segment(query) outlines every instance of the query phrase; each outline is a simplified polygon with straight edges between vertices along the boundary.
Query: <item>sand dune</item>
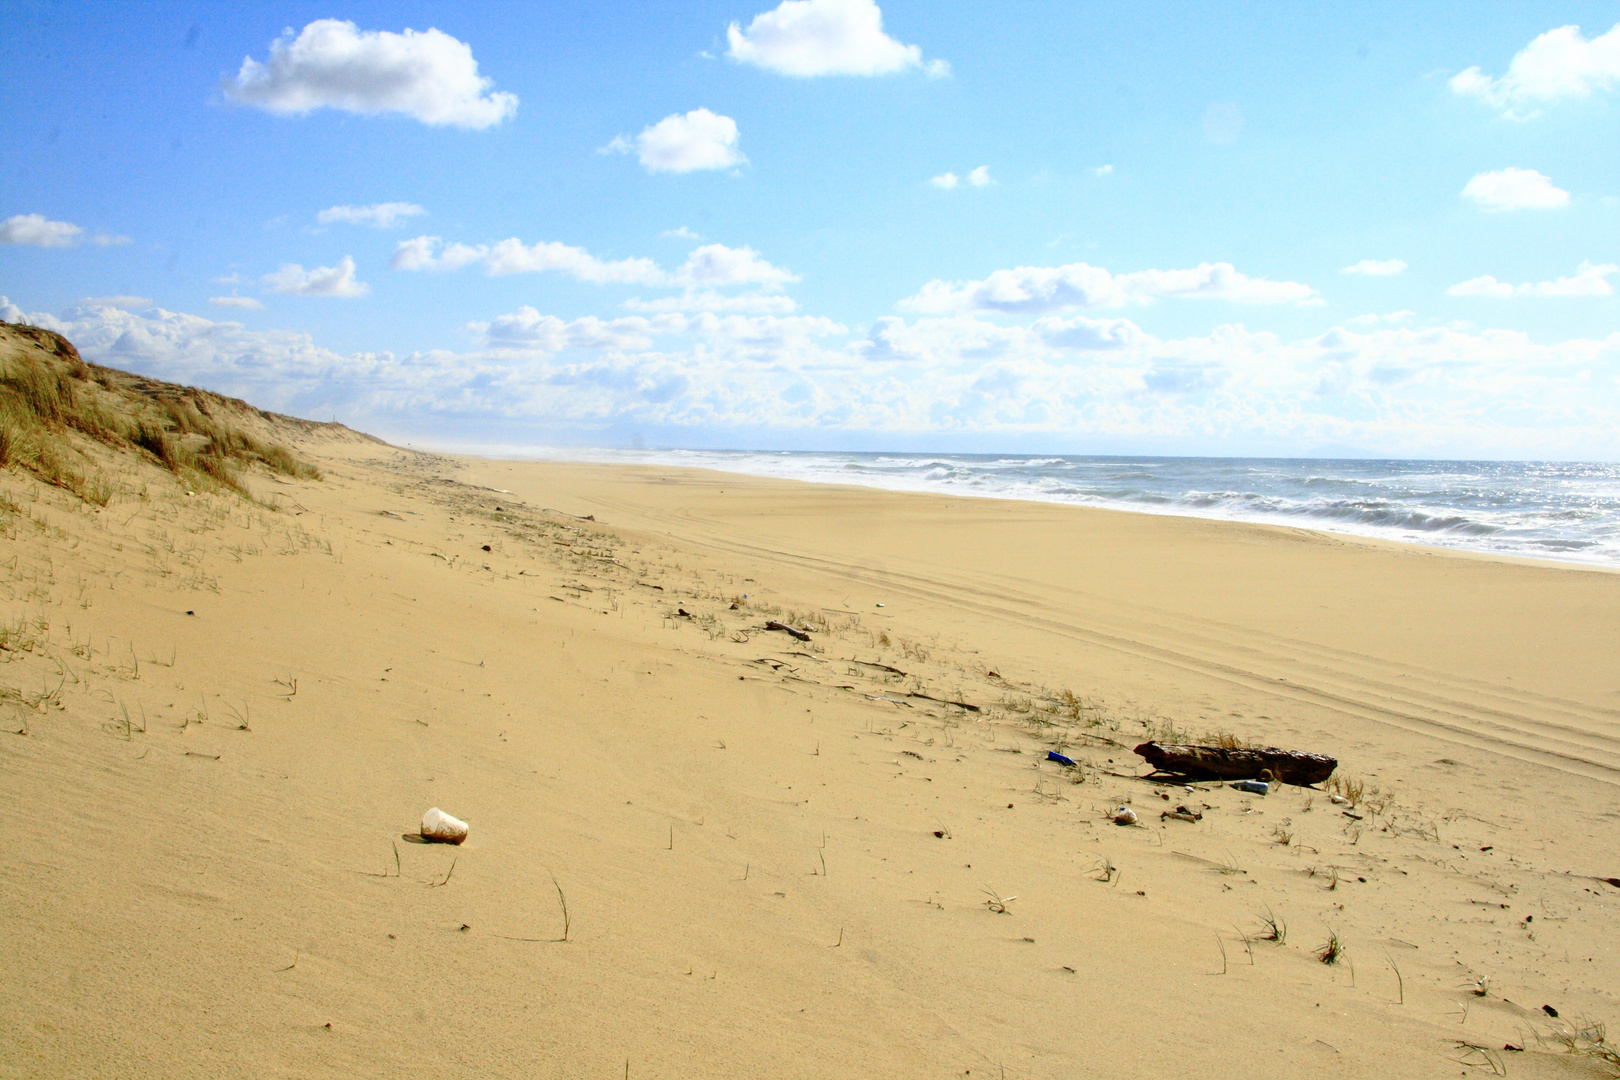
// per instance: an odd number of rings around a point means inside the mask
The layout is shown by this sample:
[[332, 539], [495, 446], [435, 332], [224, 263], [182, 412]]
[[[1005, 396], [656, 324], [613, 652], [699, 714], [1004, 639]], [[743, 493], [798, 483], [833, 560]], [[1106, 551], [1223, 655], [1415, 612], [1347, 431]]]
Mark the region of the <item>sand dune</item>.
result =
[[[0, 1074], [11, 1076], [1245, 1076], [1612, 1075], [1602, 1059], [1558, 1045], [1586, 1022], [1617, 1018], [1620, 846], [1620, 574], [1446, 553], [1275, 528], [786, 483], [697, 471], [481, 461], [419, 454], [312, 428], [282, 433], [325, 479], [243, 473], [251, 494], [187, 489], [152, 461], [106, 452], [113, 493], [104, 508], [26, 476], [0, 472], [3, 728], [0, 767], [11, 809], [0, 879]], [[1168, 787], [1140, 780], [1139, 740], [1214, 733], [1337, 755], [1349, 805], [1298, 787], [1256, 797], [1216, 784]], [[472, 823], [462, 847], [409, 842], [430, 805]], [[763, 627], [773, 620], [810, 632], [808, 642]], [[1127, 804], [1141, 824], [1111, 823]]]

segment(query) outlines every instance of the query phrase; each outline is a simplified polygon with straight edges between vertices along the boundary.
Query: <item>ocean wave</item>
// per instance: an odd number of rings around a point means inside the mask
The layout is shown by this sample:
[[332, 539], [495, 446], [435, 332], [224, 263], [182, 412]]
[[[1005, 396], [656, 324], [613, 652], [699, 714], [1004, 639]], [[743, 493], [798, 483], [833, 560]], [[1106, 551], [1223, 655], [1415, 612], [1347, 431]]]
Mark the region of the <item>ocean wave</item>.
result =
[[1620, 566], [1620, 465], [1597, 463], [1155, 458], [1096, 456], [710, 451], [585, 451], [545, 456], [700, 467], [786, 479], [1114, 508], [1154, 513], [1281, 524], [1499, 554], [1558, 559]]

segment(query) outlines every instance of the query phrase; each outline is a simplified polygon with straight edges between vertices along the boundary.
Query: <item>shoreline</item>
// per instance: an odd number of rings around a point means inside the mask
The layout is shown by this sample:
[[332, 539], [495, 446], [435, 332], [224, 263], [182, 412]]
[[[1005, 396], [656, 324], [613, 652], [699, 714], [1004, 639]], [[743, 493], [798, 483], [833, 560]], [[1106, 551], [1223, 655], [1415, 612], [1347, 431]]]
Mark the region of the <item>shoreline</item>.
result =
[[[1307, 512], [1243, 512], [1172, 505], [1093, 495], [1065, 495], [959, 488], [898, 475], [815, 475], [813, 471], [790, 474], [761, 467], [750, 468], [712, 459], [734, 454], [762, 463], [800, 457], [903, 459], [933, 459], [948, 463], [950, 459], [985, 458], [998, 462], [1026, 459], [1038, 462], [1060, 460], [1165, 463], [1190, 461], [1243, 463], [1335, 461], [1340, 459], [1197, 458], [1090, 455], [920, 455], [879, 453], [722, 451], [646, 451], [596, 448], [574, 449], [483, 448], [470, 451], [447, 445], [444, 449], [418, 448], [433, 453], [500, 461], [705, 469], [725, 474], [905, 493], [1037, 503], [1159, 516], [1295, 529], [1459, 553], [1620, 572], [1620, 555], [1590, 556], [1490, 549], [1487, 543], [1466, 538], [1447, 540], [1443, 531], [1403, 529], [1392, 525], [1345, 524]], [[1478, 462], [1407, 459], [1364, 459], [1370, 462], [1419, 465], [1474, 464]], [[689, 461], [673, 460], [685, 455], [704, 460]], [[1501, 462], [1516, 465], [1544, 464], [1533, 462]]]

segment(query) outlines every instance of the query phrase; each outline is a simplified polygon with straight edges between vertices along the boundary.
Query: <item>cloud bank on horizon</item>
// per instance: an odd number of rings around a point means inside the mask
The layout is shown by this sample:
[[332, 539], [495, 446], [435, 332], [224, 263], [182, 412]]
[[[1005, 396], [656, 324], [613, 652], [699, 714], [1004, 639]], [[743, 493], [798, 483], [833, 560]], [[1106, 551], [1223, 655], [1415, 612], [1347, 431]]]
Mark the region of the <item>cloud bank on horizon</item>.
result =
[[[422, 29], [323, 18], [283, 30], [275, 9], [252, 3], [204, 33], [131, 12], [101, 28], [66, 11], [0, 47], [17, 71], [38, 33], [87, 50], [115, 33], [131, 50], [102, 91], [34, 66], [40, 99], [2, 113], [22, 149], [0, 220], [0, 316], [55, 327], [96, 360], [399, 436], [474, 443], [653, 441], [662, 445], [1128, 452], [1620, 458], [1620, 255], [1613, 250], [1620, 194], [1596, 147], [1613, 144], [1620, 27], [1590, 35], [1554, 12], [1500, 3], [1512, 33], [1459, 23], [1448, 39], [1388, 13], [1334, 12], [1333, 40], [1394, 43], [1305, 58], [1281, 21], [1185, 13], [1188, 42], [1164, 42], [1145, 32], [1168, 14], [1149, 2], [1109, 23], [1093, 12], [990, 5], [972, 12], [863, 0], [766, 0], [746, 18], [716, 6], [597, 10], [585, 21], [546, 6], [497, 6]], [[76, 109], [109, 109], [123, 93], [137, 109], [63, 153]], [[1169, 86], [1153, 72], [1214, 63], [1208, 84]], [[198, 55], [161, 53], [164, 33]]]

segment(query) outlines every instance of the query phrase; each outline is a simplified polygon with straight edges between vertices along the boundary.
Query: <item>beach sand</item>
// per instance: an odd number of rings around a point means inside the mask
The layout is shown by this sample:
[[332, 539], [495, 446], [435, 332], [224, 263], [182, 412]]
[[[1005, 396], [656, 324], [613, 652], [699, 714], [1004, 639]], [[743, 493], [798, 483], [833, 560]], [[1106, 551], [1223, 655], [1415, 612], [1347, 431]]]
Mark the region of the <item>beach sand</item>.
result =
[[[1615, 1075], [1601, 1059], [1558, 1044], [1588, 1021], [1620, 1020], [1620, 832], [1620, 573], [1470, 555], [1273, 527], [806, 484], [690, 470], [465, 460], [310, 434], [295, 448], [326, 473], [321, 481], [250, 476], [260, 506], [227, 492], [187, 494], [169, 475], [127, 458], [107, 508], [1, 472], [0, 770], [7, 823], [0, 881], [0, 1075], [11, 1077], [1373, 1077]], [[1137, 742], [1217, 734], [1335, 756], [1352, 806], [1300, 787], [1259, 795], [1145, 783]], [[432, 806], [471, 823], [461, 847], [410, 842]], [[808, 642], [763, 627], [771, 620], [809, 631]]]

